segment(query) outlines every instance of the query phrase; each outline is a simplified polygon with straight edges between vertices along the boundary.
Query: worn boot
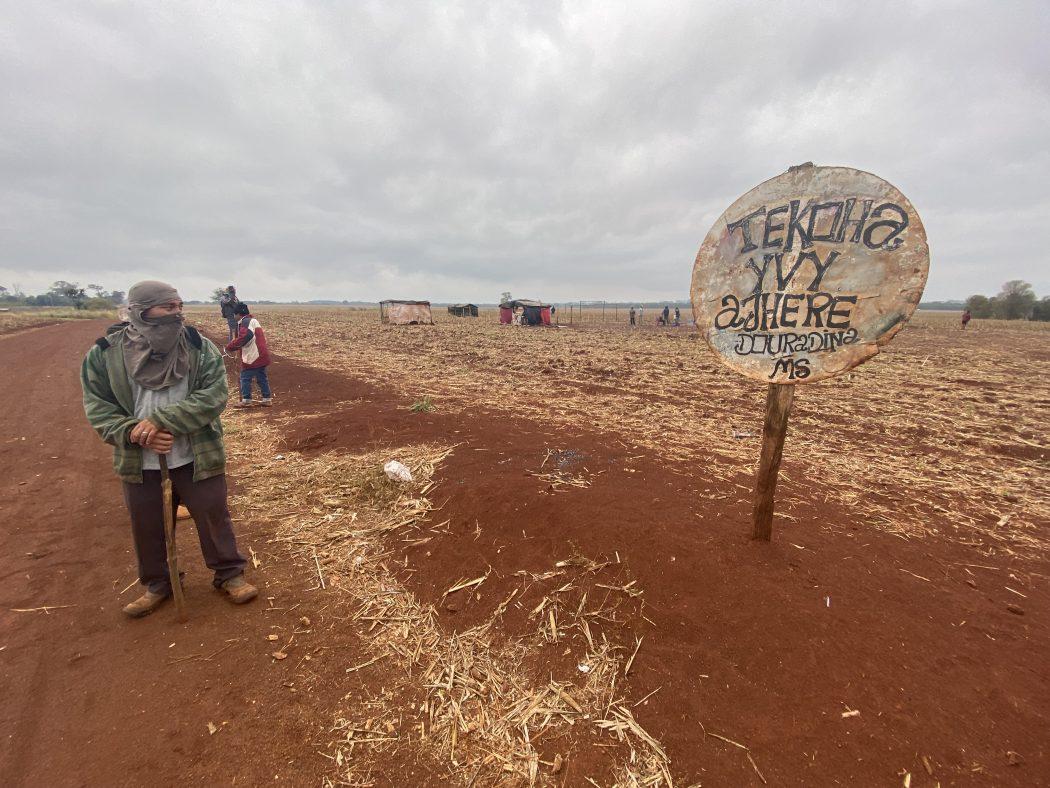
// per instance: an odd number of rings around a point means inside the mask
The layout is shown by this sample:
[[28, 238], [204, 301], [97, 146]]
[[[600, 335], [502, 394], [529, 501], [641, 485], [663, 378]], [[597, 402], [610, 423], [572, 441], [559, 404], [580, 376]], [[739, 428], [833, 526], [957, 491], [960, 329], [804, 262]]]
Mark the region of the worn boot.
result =
[[247, 408], [253, 406], [253, 401], [249, 399], [244, 399], [234, 402], [233, 407], [238, 408]]
[[272, 398], [262, 398], [259, 405], [267, 407], [272, 406], [273, 403]]
[[247, 582], [241, 574], [222, 583], [221, 588], [228, 596], [234, 604], [243, 604], [255, 599], [258, 593], [257, 588]]
[[147, 590], [144, 594], [124, 607], [123, 612], [128, 616], [134, 618], [139, 618], [150, 614], [171, 597], [170, 595], [158, 594]]

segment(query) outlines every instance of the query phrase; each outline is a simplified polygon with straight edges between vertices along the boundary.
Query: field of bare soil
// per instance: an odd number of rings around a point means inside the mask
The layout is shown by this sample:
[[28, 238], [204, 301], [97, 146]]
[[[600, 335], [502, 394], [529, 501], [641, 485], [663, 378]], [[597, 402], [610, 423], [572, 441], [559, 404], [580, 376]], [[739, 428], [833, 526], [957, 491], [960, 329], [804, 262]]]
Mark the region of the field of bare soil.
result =
[[[759, 448], [764, 390], [720, 367], [691, 330], [598, 325], [537, 329], [498, 326], [494, 314], [425, 326], [383, 327], [372, 310], [263, 308], [258, 314], [274, 351], [275, 406], [225, 413], [232, 505], [239, 540], [263, 592], [256, 604], [235, 610], [212, 592], [191, 537], [179, 536], [191, 618], [178, 624], [170, 607], [136, 623], [118, 615], [135, 584], [130, 534], [105, 448], [84, 424], [76, 377], [80, 357], [107, 322], [44, 327], [0, 340], [0, 365], [21, 371], [5, 389], [0, 450], [0, 554], [7, 558], [0, 608], [0, 782], [7, 784], [159, 784], [688, 786], [715, 785], [1050, 786], [1050, 621], [1048, 466], [1050, 332], [1037, 325], [976, 321], [964, 333], [951, 316], [919, 314], [881, 355], [844, 378], [799, 388], [789, 430], [772, 544], [750, 541], [750, 488]], [[411, 468], [412, 482], [391, 481], [381, 468], [393, 458]], [[226, 331], [210, 310], [190, 315], [214, 339]]]
[[[1048, 770], [1047, 749], [1023, 732], [1050, 715], [1050, 676], [1038, 651], [1048, 642], [1048, 508], [1046, 426], [1050, 412], [1049, 360], [1042, 326], [980, 322], [963, 333], [950, 315], [919, 316], [880, 357], [839, 380], [802, 388], [796, 400], [778, 503], [777, 547], [767, 555], [746, 542], [751, 483], [761, 430], [763, 389], [720, 368], [692, 331], [619, 326], [525, 329], [439, 315], [437, 326], [383, 327], [372, 310], [273, 310], [261, 314], [274, 348], [297, 367], [284, 385], [326, 394], [331, 403], [309, 418], [288, 414], [282, 430], [269, 425], [252, 438], [283, 458], [258, 470], [256, 482], [279, 492], [278, 509], [240, 501], [253, 520], [284, 519], [277, 536], [347, 592], [370, 658], [384, 665], [381, 697], [369, 693], [366, 718], [352, 701], [335, 715], [331, 780], [347, 784], [390, 777], [382, 764], [411, 763], [442, 782], [650, 785], [669, 784], [1028, 784]], [[404, 460], [422, 481], [395, 501], [375, 475], [386, 456]], [[843, 606], [832, 625], [811, 619], [812, 604]]]
[[[936, 537], [969, 545], [979, 554], [1026, 555], [1046, 552], [1050, 491], [1046, 481], [1047, 426], [1050, 417], [1050, 324], [977, 321], [960, 331], [955, 314], [920, 313], [879, 357], [840, 379], [799, 389], [785, 455], [791, 468], [781, 488], [780, 512], [790, 521], [792, 507], [803, 497], [818, 495], [847, 507], [862, 522], [905, 538]], [[600, 327], [524, 330], [498, 325], [492, 313], [473, 320], [436, 315], [437, 326], [381, 327], [375, 311], [330, 309], [306, 312], [266, 311], [266, 319], [279, 352], [298, 362], [391, 386], [407, 396], [439, 402], [442, 411], [467, 411], [480, 407], [531, 418], [557, 428], [585, 424], [627, 448], [643, 448], [662, 456], [670, 473], [701, 459], [718, 486], [708, 494], [746, 502], [758, 453], [764, 404], [764, 388], [723, 368], [691, 329]]]
[[17, 308], [0, 312], [0, 336], [71, 320], [91, 320], [106, 317], [116, 318], [116, 307], [112, 310], [77, 310], [70, 307], [57, 307], [53, 308]]

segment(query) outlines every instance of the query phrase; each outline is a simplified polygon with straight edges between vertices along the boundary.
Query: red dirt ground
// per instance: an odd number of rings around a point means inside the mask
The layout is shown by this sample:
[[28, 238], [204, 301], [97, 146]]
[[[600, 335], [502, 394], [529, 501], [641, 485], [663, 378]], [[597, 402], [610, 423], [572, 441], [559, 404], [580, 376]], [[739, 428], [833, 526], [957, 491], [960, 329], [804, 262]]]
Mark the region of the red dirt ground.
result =
[[[644, 640], [625, 687], [631, 701], [657, 691], [634, 711], [640, 723], [664, 744], [681, 784], [761, 785], [742, 751], [704, 733], [705, 729], [747, 745], [769, 785], [899, 785], [906, 770], [913, 785], [1050, 785], [1050, 702], [1048, 561], [986, 564], [961, 547], [930, 539], [911, 542], [858, 527], [850, 511], [827, 506], [818, 485], [794, 492], [796, 525], [781, 524], [772, 546], [748, 541], [748, 513], [735, 499], [700, 499], [702, 492], [722, 493], [695, 467], [625, 449], [584, 429], [572, 434], [493, 414], [411, 414], [397, 396], [368, 384], [278, 360], [271, 372], [279, 407], [249, 417], [292, 411], [308, 414], [287, 435], [289, 447], [309, 452], [400, 446], [426, 439], [461, 444], [441, 468], [432, 495], [451, 534], [409, 553], [403, 580], [426, 602], [434, 602], [449, 629], [479, 622], [510, 591], [517, 570], [542, 571], [577, 552], [594, 558], [618, 556], [644, 593], [646, 617], [633, 627]], [[348, 688], [341, 667], [359, 661], [361, 645], [339, 622], [331, 601], [267, 542], [268, 524], [238, 525], [243, 551], [254, 548], [263, 566], [251, 574], [272, 601], [235, 609], [214, 593], [186, 527], [179, 550], [189, 574], [189, 623], [180, 626], [170, 608], [135, 623], [119, 615], [135, 573], [126, 516], [106, 448], [87, 427], [79, 404], [78, 360], [105, 323], [59, 325], [0, 341], [0, 369], [20, 371], [5, 381], [0, 418], [0, 650], [0, 785], [169, 785], [189, 779], [206, 784], [318, 784], [331, 711]], [[581, 452], [594, 485], [551, 493], [528, 470], [538, 471], [548, 448]], [[388, 785], [442, 785], [441, 778], [395, 760], [379, 777]], [[444, 588], [494, 568], [478, 599], [440, 601]], [[274, 663], [266, 634], [300, 631], [290, 659]], [[593, 754], [570, 753], [565, 785], [584, 785]], [[510, 634], [527, 631], [525, 620], [507, 615]], [[76, 605], [44, 612], [9, 612], [44, 605]], [[787, 464], [786, 477], [801, 486], [801, 474]]]

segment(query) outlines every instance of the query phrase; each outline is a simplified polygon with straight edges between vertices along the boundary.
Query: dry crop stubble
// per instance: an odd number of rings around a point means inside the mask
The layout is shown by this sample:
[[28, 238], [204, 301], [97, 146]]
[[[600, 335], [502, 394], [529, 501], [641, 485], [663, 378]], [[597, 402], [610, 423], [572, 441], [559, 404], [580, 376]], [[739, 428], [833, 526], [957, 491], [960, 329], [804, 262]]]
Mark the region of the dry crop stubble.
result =
[[[631, 648], [623, 638], [624, 623], [642, 619], [642, 593], [617, 562], [574, 556], [555, 562], [550, 571], [538, 575], [522, 570], [510, 595], [495, 604], [486, 621], [463, 632], [445, 630], [430, 606], [423, 605], [397, 578], [409, 566], [396, 560], [403, 543], [441, 538], [447, 521], [438, 523], [429, 497], [434, 470], [456, 447], [421, 445], [350, 455], [330, 452], [309, 458], [295, 451], [279, 455], [282, 418], [262, 423], [237, 412], [229, 416], [228, 442], [232, 464], [243, 467], [247, 490], [267, 489], [268, 495], [238, 494], [232, 501], [240, 517], [276, 525], [274, 541], [284, 546], [305, 573], [316, 573], [320, 590], [337, 595], [337, 603], [352, 608], [349, 616], [373, 658], [344, 669], [348, 676], [380, 663], [387, 683], [366, 701], [343, 705], [332, 722], [326, 754], [332, 764], [325, 785], [354, 785], [368, 782], [393, 752], [404, 761], [423, 761], [453, 784], [554, 785], [563, 766], [561, 753], [544, 762], [534, 742], [540, 739], [569, 749], [583, 742], [604, 741], [605, 777], [618, 786], [673, 786], [669, 761], [662, 747], [635, 719], [619, 686], [642, 642]], [[500, 625], [510, 605], [527, 612], [534, 629], [523, 637], [511, 637]], [[392, 483], [382, 473], [382, 463], [393, 455], [412, 469], [413, 483]], [[479, 594], [487, 575], [451, 585], [448, 592]], [[552, 657], [562, 656], [560, 671]]]
[[0, 336], [40, 327], [70, 320], [90, 320], [104, 318], [117, 320], [117, 308], [103, 310], [91, 309], [77, 310], [71, 307], [57, 307], [55, 308], [36, 308], [18, 309], [6, 312], [0, 312]]
[[[791, 421], [780, 490], [780, 515], [790, 522], [795, 503], [805, 495], [850, 506], [857, 520], [907, 539], [934, 536], [966, 545], [981, 554], [1025, 558], [1048, 546], [1047, 424], [1050, 417], [1050, 324], [976, 320], [963, 332], [954, 316], [920, 312], [880, 356], [843, 377], [800, 388]], [[477, 319], [453, 319], [435, 309], [436, 326], [381, 326], [376, 309], [274, 310], [266, 312], [267, 329], [278, 352], [301, 363], [390, 386], [407, 397], [427, 397], [445, 412], [480, 407], [522, 415], [556, 427], [588, 425], [629, 447], [644, 447], [664, 457], [671, 473], [697, 461], [714, 484], [703, 495], [734, 498], [746, 507], [760, 440], [764, 389], [720, 366], [691, 330], [605, 325], [556, 329], [526, 329], [499, 325], [487, 310]]]

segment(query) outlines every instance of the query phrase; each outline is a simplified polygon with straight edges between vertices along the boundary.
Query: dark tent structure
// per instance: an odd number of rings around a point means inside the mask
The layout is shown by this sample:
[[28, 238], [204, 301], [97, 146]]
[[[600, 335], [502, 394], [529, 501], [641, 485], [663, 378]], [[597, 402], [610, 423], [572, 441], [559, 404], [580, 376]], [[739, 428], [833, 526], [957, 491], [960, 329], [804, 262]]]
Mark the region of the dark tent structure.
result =
[[468, 303], [462, 304], [455, 304], [447, 306], [449, 314], [455, 317], [478, 317], [478, 309], [477, 305]]
[[520, 315], [519, 324], [532, 326], [537, 325], [551, 325], [550, 305], [539, 301], [528, 299], [516, 299], [500, 304], [500, 324], [515, 324], [515, 313]]

